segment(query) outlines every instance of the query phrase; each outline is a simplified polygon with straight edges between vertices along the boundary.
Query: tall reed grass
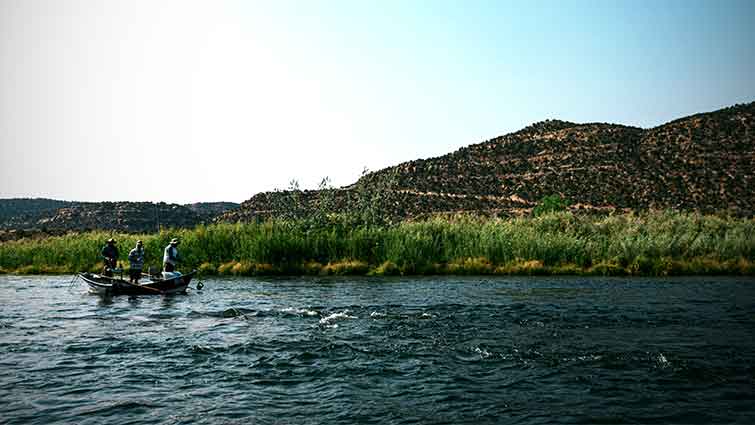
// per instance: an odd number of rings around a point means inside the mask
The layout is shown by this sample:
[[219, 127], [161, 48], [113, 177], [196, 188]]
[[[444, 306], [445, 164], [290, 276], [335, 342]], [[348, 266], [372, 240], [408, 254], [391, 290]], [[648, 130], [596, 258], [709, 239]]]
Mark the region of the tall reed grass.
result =
[[[439, 218], [418, 222], [405, 222], [395, 225], [352, 225], [335, 217], [326, 225], [313, 226], [305, 220], [238, 224], [215, 224], [187, 230], [164, 231], [158, 234], [116, 235], [122, 265], [127, 266], [126, 255], [138, 239], [145, 241], [146, 267], [161, 268], [162, 251], [172, 237], [179, 237], [182, 242], [179, 248], [183, 261], [179, 268], [186, 270], [195, 268], [206, 274], [254, 275], [259, 274], [587, 274], [614, 275], [755, 274], [755, 220], [674, 212], [656, 212], [599, 217], [557, 212], [528, 218], [488, 219], [471, 217]], [[0, 271], [16, 273], [66, 273], [100, 270], [99, 250], [111, 235], [102, 231], [41, 239], [25, 239], [0, 244]]]

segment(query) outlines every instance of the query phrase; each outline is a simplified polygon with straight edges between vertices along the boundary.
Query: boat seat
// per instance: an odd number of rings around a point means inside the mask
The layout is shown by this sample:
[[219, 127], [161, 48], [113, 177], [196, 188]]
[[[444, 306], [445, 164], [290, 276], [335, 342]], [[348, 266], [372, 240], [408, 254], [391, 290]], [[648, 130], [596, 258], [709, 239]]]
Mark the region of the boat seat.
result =
[[178, 277], [182, 275], [180, 272], [162, 272], [162, 279], [166, 280], [171, 279]]

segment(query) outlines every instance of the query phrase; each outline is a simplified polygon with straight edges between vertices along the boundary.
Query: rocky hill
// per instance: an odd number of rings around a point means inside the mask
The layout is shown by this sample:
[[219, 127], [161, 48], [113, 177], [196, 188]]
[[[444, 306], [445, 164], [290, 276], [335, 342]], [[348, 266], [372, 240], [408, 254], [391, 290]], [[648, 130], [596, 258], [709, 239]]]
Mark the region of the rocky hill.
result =
[[467, 211], [489, 214], [516, 214], [529, 211], [543, 196], [560, 195], [573, 202], [572, 208], [590, 211], [658, 209], [666, 208], [707, 212], [726, 210], [738, 215], [752, 216], [755, 208], [755, 102], [684, 118], [650, 129], [603, 123], [579, 124], [555, 120], [540, 122], [519, 131], [466, 147], [444, 156], [407, 162], [366, 175], [350, 186], [325, 192], [311, 191], [299, 192], [294, 198], [290, 192], [271, 192], [259, 194], [220, 217], [220, 221], [244, 221], [266, 216], [283, 214], [292, 209], [291, 198], [296, 200], [295, 209], [305, 215], [322, 206], [324, 194], [330, 210], [341, 212], [358, 209], [365, 198], [359, 193], [370, 192], [380, 195], [367, 197], [380, 202], [379, 207], [392, 217], [403, 219], [431, 214]]
[[41, 198], [18, 198], [14, 199], [0, 199], [0, 224], [15, 217], [25, 217], [25, 220], [32, 220], [41, 218], [52, 213], [60, 208], [69, 207], [77, 203], [74, 202]]
[[241, 204], [230, 202], [198, 202], [191, 204], [186, 204], [185, 206], [206, 219], [211, 219], [225, 212], [239, 207]]
[[650, 129], [603, 123], [580, 124], [548, 119], [519, 131], [465, 147], [443, 156], [407, 162], [365, 175], [351, 186], [320, 191], [283, 191], [260, 193], [240, 205], [232, 203], [199, 203], [187, 205], [140, 202], [85, 203], [44, 199], [0, 199], [0, 241], [38, 234], [56, 234], [97, 229], [125, 232], [153, 232], [159, 227], [192, 227], [200, 223], [213, 221], [249, 221], [269, 217], [303, 217], [325, 212], [379, 213], [391, 219], [398, 220], [464, 211], [490, 215], [510, 215], [527, 213], [542, 198], [549, 195], [560, 195], [570, 200], [574, 209], [589, 211], [664, 209], [696, 210], [707, 213], [724, 210], [742, 216], [754, 216], [755, 208], [755, 102], [687, 117]]
[[201, 223], [210, 221], [227, 208], [238, 207], [233, 203], [203, 203], [187, 205], [143, 202], [75, 202], [44, 199], [0, 199], [0, 210], [3, 214], [0, 218], [0, 241], [30, 236], [56, 234], [94, 230], [107, 230], [132, 233], [153, 232], [160, 228], [180, 228], [193, 227]]

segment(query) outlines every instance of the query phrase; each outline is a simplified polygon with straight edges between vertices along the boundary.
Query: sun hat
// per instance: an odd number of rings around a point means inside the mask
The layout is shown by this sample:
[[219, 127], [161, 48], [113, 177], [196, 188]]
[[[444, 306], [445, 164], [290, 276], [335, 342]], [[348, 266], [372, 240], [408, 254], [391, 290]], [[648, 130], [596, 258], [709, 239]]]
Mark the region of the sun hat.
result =
[[115, 239], [111, 238], [107, 240], [107, 243], [113, 243], [113, 244], [117, 243]]
[[178, 238], [173, 238], [170, 242], [170, 244], [178, 244], [180, 242]]

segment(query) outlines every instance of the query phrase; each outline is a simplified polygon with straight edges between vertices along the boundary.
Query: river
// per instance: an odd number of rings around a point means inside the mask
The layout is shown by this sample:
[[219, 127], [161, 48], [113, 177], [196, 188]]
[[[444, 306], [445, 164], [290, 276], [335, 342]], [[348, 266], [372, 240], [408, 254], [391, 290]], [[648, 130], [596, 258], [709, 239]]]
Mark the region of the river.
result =
[[103, 298], [87, 294], [84, 283], [67, 276], [0, 276], [0, 424], [153, 424], [290, 423], [313, 424], [507, 423], [516, 424], [576, 423], [755, 423], [755, 280], [746, 278], [699, 277], [666, 279], [429, 277], [421, 278], [264, 278], [204, 279], [204, 289], [173, 297], [152, 296]]

